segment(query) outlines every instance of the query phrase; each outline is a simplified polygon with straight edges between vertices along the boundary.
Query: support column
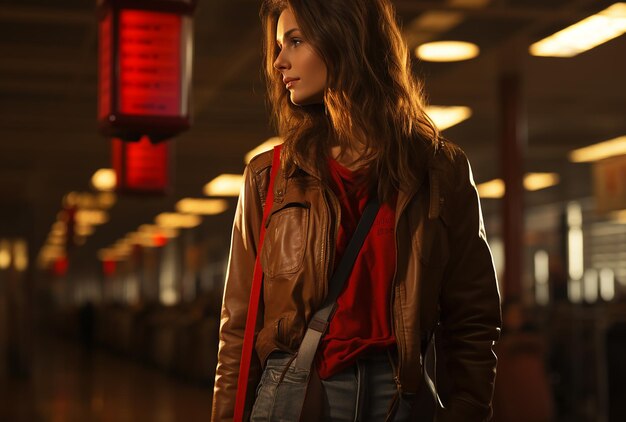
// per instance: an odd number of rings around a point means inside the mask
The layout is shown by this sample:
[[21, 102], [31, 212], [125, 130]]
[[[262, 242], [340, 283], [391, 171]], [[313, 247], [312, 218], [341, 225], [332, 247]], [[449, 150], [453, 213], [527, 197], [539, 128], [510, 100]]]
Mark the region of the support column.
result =
[[506, 191], [502, 205], [502, 229], [504, 244], [505, 264], [502, 296], [504, 300], [514, 297], [521, 297], [522, 291], [522, 263], [524, 240], [524, 207], [523, 200], [524, 192], [523, 181], [524, 169], [523, 156], [525, 141], [525, 123], [522, 117], [523, 104], [521, 90], [522, 78], [518, 70], [504, 71], [499, 78], [499, 105], [501, 122], [500, 153], [501, 173], [506, 187]]

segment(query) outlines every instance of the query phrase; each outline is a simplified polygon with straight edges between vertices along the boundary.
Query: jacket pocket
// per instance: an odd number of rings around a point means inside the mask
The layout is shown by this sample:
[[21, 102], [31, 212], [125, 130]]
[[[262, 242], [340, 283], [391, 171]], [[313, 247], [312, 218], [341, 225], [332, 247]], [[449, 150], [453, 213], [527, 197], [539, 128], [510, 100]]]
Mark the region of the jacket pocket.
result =
[[271, 278], [283, 275], [292, 274], [298, 271], [302, 268], [308, 235], [309, 215], [310, 203], [290, 202], [285, 204], [271, 213], [266, 224], [266, 232], [261, 254], [261, 263], [265, 274]]

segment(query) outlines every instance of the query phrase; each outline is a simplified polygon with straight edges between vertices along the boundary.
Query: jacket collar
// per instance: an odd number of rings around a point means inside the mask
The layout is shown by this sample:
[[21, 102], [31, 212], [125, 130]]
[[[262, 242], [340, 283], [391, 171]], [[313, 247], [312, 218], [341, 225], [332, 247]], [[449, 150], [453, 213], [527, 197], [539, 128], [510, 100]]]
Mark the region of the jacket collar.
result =
[[[443, 141], [439, 141], [432, 147], [425, 148], [425, 154], [428, 156], [421, 162], [426, 168], [421, 173], [416, 185], [411, 189], [407, 191], [399, 190], [396, 207], [396, 221], [416, 193], [421, 187], [426, 177], [428, 177], [431, 190], [431, 207], [429, 211], [429, 218], [435, 218], [438, 214], [439, 210], [438, 206], [440, 205], [438, 200], [434, 201], [432, 199], [438, 198], [439, 194], [438, 172], [441, 171], [440, 160], [437, 159], [441, 152], [443, 145]], [[308, 161], [289, 167], [285, 174], [286, 179], [293, 177], [299, 169], [318, 180], [322, 180], [319, 170]], [[437, 202], [437, 204], [432, 204], [433, 202]]]

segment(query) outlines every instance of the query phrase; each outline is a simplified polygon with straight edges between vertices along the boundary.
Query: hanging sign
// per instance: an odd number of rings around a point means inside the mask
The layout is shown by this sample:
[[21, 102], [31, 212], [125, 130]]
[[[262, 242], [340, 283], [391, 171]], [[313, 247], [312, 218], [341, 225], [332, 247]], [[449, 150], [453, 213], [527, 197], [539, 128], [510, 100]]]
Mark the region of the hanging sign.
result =
[[626, 209], [626, 155], [621, 155], [597, 161], [593, 165], [594, 194], [596, 202], [596, 208], [597, 212], [601, 213]]
[[125, 142], [117, 138], [112, 139], [113, 155], [113, 167], [116, 173], [117, 185], [117, 190], [121, 192], [144, 193], [155, 193], [166, 194], [170, 186], [169, 178], [171, 163], [169, 152], [171, 148], [171, 143], [163, 142], [156, 144], [151, 143], [146, 135], [137, 142]]
[[192, 39], [192, 14], [196, 0], [101, 0], [99, 7], [99, 59], [98, 118], [100, 131], [106, 135], [129, 141], [135, 141], [144, 136], [155, 142], [170, 138], [190, 127], [189, 96], [191, 79]]

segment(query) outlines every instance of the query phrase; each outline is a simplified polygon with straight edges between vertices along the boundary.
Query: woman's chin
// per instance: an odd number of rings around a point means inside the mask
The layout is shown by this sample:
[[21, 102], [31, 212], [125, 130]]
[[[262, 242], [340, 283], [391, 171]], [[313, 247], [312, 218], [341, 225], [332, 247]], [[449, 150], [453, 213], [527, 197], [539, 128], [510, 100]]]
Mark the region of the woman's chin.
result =
[[305, 96], [299, 95], [292, 91], [290, 96], [290, 100], [294, 105], [299, 106], [303, 106], [317, 104], [323, 104], [323, 97], [315, 96]]
[[304, 99], [292, 93], [290, 99], [293, 104], [297, 106], [302, 106], [307, 104], [307, 100], [305, 97]]

